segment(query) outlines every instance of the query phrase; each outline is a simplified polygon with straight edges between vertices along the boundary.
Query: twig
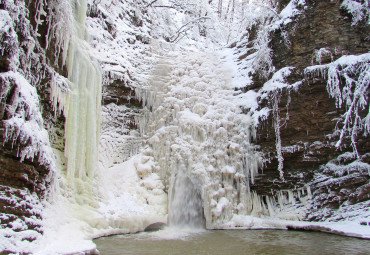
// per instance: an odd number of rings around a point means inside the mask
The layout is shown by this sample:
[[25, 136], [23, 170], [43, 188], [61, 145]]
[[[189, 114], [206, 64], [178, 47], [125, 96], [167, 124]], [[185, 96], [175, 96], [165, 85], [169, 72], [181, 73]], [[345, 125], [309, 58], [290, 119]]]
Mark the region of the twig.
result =
[[175, 7], [174, 6], [160, 5], [156, 5], [152, 7], [155, 8], [171, 8], [175, 9]]
[[[190, 21], [179, 28], [175, 33], [176, 34], [177, 34], [176, 38], [173, 39], [169, 42], [174, 42], [178, 39], [181, 34], [182, 33], [186, 31], [185, 29], [185, 31], [181, 31], [183, 28], [193, 23], [195, 23], [201, 20], [208, 19], [210, 19], [210, 17], [208, 17], [204, 16], [206, 17], [201, 17], [194, 20]], [[172, 35], [171, 37], [173, 37]]]
[[146, 5], [145, 8], [147, 8], [151, 6], [156, 2], [159, 0], [153, 0], [153, 1]]

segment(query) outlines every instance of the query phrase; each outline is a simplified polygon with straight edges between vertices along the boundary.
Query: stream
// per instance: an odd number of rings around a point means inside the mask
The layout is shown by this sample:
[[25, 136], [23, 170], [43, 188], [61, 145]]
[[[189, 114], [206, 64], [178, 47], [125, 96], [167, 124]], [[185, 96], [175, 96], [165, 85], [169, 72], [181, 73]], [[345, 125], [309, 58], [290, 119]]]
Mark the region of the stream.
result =
[[272, 254], [276, 255], [283, 254], [336, 254], [369, 254], [370, 248], [370, 241], [354, 238], [317, 232], [303, 231], [263, 230], [201, 230], [197, 231], [191, 230], [172, 229], [168, 228], [157, 232], [122, 235], [101, 238], [94, 240], [101, 255], [148, 254], [174, 255], [179, 254], [202, 254], [221, 255], [232, 254], [257, 255]]

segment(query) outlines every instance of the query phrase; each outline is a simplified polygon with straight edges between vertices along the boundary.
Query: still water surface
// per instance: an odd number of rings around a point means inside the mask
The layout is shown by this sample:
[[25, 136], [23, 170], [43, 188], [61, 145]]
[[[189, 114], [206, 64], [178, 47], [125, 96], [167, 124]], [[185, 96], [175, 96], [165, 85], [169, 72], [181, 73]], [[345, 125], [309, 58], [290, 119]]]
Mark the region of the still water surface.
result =
[[370, 255], [370, 241], [324, 233], [314, 232], [271, 230], [237, 230], [201, 231], [186, 231], [180, 230], [166, 229], [156, 232], [114, 236], [101, 238], [94, 240], [101, 255], [123, 255], [127, 254], [144, 255], [178, 255], [182, 254], [213, 255], [263, 255], [267, 254], [271, 255], [292, 254], [312, 254], [316, 255], [327, 254], [359, 254]]

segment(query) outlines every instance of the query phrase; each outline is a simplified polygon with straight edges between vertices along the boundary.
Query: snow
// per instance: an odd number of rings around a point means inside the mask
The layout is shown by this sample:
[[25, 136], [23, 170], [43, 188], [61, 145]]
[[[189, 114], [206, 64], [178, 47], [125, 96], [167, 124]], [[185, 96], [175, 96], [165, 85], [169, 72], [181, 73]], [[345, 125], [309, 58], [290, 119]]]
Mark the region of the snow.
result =
[[[99, 186], [95, 186], [95, 191], [92, 195], [82, 190], [77, 195], [73, 189], [68, 187], [68, 180], [58, 179], [59, 184], [55, 184], [56, 190], [53, 199], [43, 212], [44, 235], [34, 243], [33, 250], [35, 254], [70, 254], [85, 251], [95, 251], [96, 247], [92, 240], [94, 238], [115, 234], [133, 233], [142, 231], [149, 225], [156, 222], [167, 222], [167, 196], [162, 183], [154, 172], [155, 164], [151, 156], [145, 155], [136, 155], [125, 162], [106, 169], [99, 177]], [[150, 169], [143, 172], [143, 168]]]
[[[362, 132], [366, 135], [370, 130], [370, 113], [365, 116], [362, 116], [358, 113], [363, 110], [370, 109], [369, 107], [368, 98], [365, 92], [368, 90], [370, 82], [370, 53], [366, 53], [357, 56], [353, 55], [346, 55], [341, 57], [335, 61], [325, 65], [317, 65], [305, 68], [305, 73], [308, 77], [320, 75], [327, 79], [327, 90], [330, 96], [335, 99], [337, 108], [341, 108], [344, 104], [346, 111], [337, 122], [336, 132], [340, 133], [336, 146], [337, 148], [341, 148], [341, 143], [345, 136], [350, 136], [353, 150], [359, 158], [360, 157], [356, 145], [356, 137]], [[341, 80], [341, 79], [345, 80], [343, 86]]]
[[276, 218], [264, 218], [249, 216], [240, 216], [238, 215], [233, 217], [232, 221], [225, 225], [225, 229], [290, 229], [318, 231], [348, 236], [361, 238], [366, 239], [370, 239], [370, 230], [368, 226], [362, 225], [357, 222], [348, 221], [338, 222], [313, 222], [295, 221], [283, 220]]
[[[27, 222], [13, 221], [12, 228], [0, 229], [4, 237], [0, 241], [0, 248], [37, 254], [68, 254], [97, 251], [91, 239], [99, 236], [136, 232], [155, 222], [168, 222], [181, 225], [183, 215], [199, 219], [192, 226], [203, 225], [199, 210], [204, 210], [207, 228], [298, 228], [317, 229], [366, 238], [370, 238], [368, 227], [359, 224], [368, 216], [365, 212], [366, 204], [358, 204], [361, 216], [349, 214], [343, 206], [341, 213], [356, 220], [349, 222], [299, 223], [312, 196], [309, 186], [293, 190], [284, 190], [270, 196], [259, 196], [248, 187], [257, 177], [263, 158], [254, 145], [255, 127], [272, 112], [277, 120], [279, 93], [284, 89], [297, 89], [301, 83], [289, 84], [287, 79], [295, 69], [287, 66], [276, 72], [272, 65], [269, 33], [280, 26], [284, 26], [303, 13], [305, 1], [293, 1], [277, 16], [272, 9], [256, 10], [256, 5], [236, 6], [235, 14], [223, 8], [219, 19], [215, 4], [200, 9], [207, 18], [199, 18], [192, 8], [199, 9], [201, 3], [197, 0], [187, 12], [170, 8], [161, 9], [150, 7], [143, 9], [147, 1], [101, 1], [93, 8], [94, 1], [80, 1], [77, 10], [71, 7], [71, 1], [52, 1], [47, 7], [44, 0], [38, 2], [37, 26], [43, 22], [42, 17], [57, 25], [49, 28], [47, 42], [56, 37], [55, 57], [62, 55], [68, 70], [68, 78], [51, 71], [51, 98], [55, 115], [63, 114], [66, 119], [66, 148], [64, 156], [51, 148], [47, 132], [44, 128], [35, 86], [16, 70], [18, 54], [12, 63], [14, 71], [2, 73], [0, 77], [7, 85], [15, 83], [17, 91], [14, 106], [25, 106], [12, 109], [14, 117], [7, 121], [8, 141], [18, 137], [31, 142], [20, 154], [23, 158], [32, 158], [39, 155], [45, 164], [55, 164], [57, 171], [48, 201], [41, 205], [38, 198], [29, 193], [27, 200], [44, 219], [33, 222], [41, 222], [43, 234], [25, 229]], [[346, 56], [331, 64], [307, 68], [307, 73], [328, 70], [330, 89], [340, 104], [347, 104], [357, 100], [360, 107], [367, 107], [367, 100], [361, 93], [368, 84], [368, 53], [361, 56]], [[102, 87], [107, 88], [116, 81], [133, 90], [144, 106], [143, 112], [135, 111], [123, 105], [112, 104], [101, 106]], [[339, 91], [344, 98], [339, 98], [335, 74], [338, 66], [353, 66], [365, 64], [360, 80], [354, 82], [362, 86], [355, 100], [349, 99], [351, 93]], [[251, 25], [267, 22], [265, 28], [261, 29], [251, 48], [240, 50], [249, 38], [241, 37], [235, 48], [223, 49]], [[255, 69], [263, 69], [262, 76], [268, 80], [259, 91], [250, 90], [246, 93], [234, 90], [250, 85]], [[7, 31], [10, 38], [9, 49], [17, 38], [11, 18], [7, 12], [0, 10], [0, 29]], [[277, 135], [276, 147], [278, 155], [280, 177], [284, 178], [282, 153], [300, 148], [282, 147], [279, 134], [280, 122], [274, 122]], [[339, 177], [351, 172], [369, 169], [364, 162], [354, 162], [347, 168], [336, 167], [335, 174]], [[154, 234], [162, 238], [175, 238], [173, 229], [167, 229]], [[267, 98], [274, 100], [274, 108], [259, 108], [260, 101]], [[323, 48], [316, 53], [316, 61], [321, 64], [321, 57], [328, 52]], [[368, 118], [361, 119], [365, 132], [370, 132]], [[29, 40], [27, 56], [34, 51], [35, 41]], [[134, 116], [140, 131], [130, 131]], [[239, 57], [251, 50], [257, 51], [239, 62]], [[44, 8], [55, 11], [55, 15], [45, 16]], [[163, 38], [176, 38], [176, 44], [166, 42]], [[95, 15], [86, 17], [86, 8]], [[1, 99], [8, 92], [2, 88]], [[30, 243], [24, 237], [37, 240]], [[180, 237], [189, 235], [187, 229]], [[0, 215], [2, 220], [11, 215]], [[201, 35], [203, 28], [207, 35]], [[132, 19], [134, 13], [138, 21]], [[23, 201], [12, 201], [19, 204]]]
[[[2, 86], [0, 95], [1, 103], [5, 105], [8, 98], [10, 96], [12, 101], [8, 106], [6, 110], [11, 117], [4, 121], [5, 127], [5, 138], [4, 143], [11, 142], [13, 146], [16, 140], [19, 139], [21, 144], [24, 146], [21, 150], [18, 147], [19, 156], [22, 162], [25, 158], [33, 160], [36, 156], [41, 164], [49, 166], [54, 170], [55, 168], [54, 156], [50, 146], [48, 134], [45, 128], [39, 105], [40, 105], [39, 99], [35, 88], [18, 72], [9, 71], [0, 74], [0, 79], [2, 82]], [[13, 95], [9, 95], [11, 90], [14, 90]]]
[[352, 25], [356, 25], [362, 21], [364, 21], [370, 24], [370, 13], [369, 9], [370, 5], [368, 0], [365, 0], [361, 2], [356, 1], [352, 0], [344, 0], [341, 5], [341, 7], [347, 10], [352, 16]]
[[285, 67], [281, 69], [273, 74], [272, 78], [266, 82], [263, 86], [262, 90], [267, 92], [274, 91], [278, 89], [281, 89], [290, 86], [285, 80], [285, 78], [291, 74], [293, 68], [295, 67]]
[[11, 16], [10, 16], [8, 12], [4, 10], [0, 10], [0, 30], [2, 33], [1, 37], [3, 41], [0, 51], [3, 56], [5, 52], [8, 51], [13, 57], [12, 56], [13, 63], [11, 63], [12, 69], [15, 69], [16, 64], [17, 60], [18, 51], [16, 46], [17, 38], [18, 40], [17, 35], [13, 27], [14, 27], [14, 23]]
[[280, 23], [286, 25], [291, 22], [297, 16], [301, 14], [302, 14], [302, 9], [304, 9], [306, 4], [305, 0], [292, 0], [294, 1], [290, 1], [286, 7], [281, 11], [279, 15], [281, 20]]
[[[43, 205], [41, 204], [37, 194], [31, 193], [26, 188], [22, 189], [17, 189], [0, 185], [0, 195], [6, 203], [4, 203], [4, 208], [10, 207], [11, 208], [22, 208], [27, 214], [34, 215], [29, 218], [24, 217], [16, 219], [15, 214], [0, 212], [0, 251], [7, 250], [23, 252], [28, 252], [35, 247], [35, 244], [29, 240], [36, 240], [42, 237], [39, 232], [42, 222], [40, 218], [43, 209]], [[37, 227], [34, 229], [28, 229], [29, 224]], [[9, 223], [5, 223], [8, 221], [9, 219]]]
[[[108, 220], [122, 221], [118, 224], [127, 225], [135, 223], [139, 225], [138, 230], [141, 230], [151, 223], [165, 221], [167, 197], [163, 190], [164, 187], [157, 174], [152, 172], [157, 168], [151, 156], [138, 155], [123, 163], [115, 166], [104, 173], [102, 180], [103, 186], [110, 187], [104, 192], [106, 197], [100, 204], [99, 212], [103, 214]], [[131, 227], [130, 232], [135, 232], [135, 228]], [[120, 220], [121, 218], [125, 220]]]
[[319, 50], [315, 50], [315, 59], [317, 63], [321, 65], [322, 63], [322, 59], [324, 55], [324, 57], [326, 56], [330, 56], [332, 62], [333, 60], [332, 51], [331, 53], [330, 49], [326, 48], [320, 48]]

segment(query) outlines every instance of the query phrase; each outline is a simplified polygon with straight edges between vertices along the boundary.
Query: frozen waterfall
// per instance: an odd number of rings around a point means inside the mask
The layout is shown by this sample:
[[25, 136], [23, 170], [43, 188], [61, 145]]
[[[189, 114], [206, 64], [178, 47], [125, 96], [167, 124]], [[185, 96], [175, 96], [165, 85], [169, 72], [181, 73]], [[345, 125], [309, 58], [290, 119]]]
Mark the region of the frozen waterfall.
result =
[[100, 69], [96, 61], [91, 58], [91, 48], [87, 41], [87, 34], [85, 26], [87, 2], [84, 0], [77, 2], [74, 6], [74, 25], [69, 43], [64, 44], [69, 46], [63, 50], [66, 54], [66, 64], [68, 73], [67, 90], [62, 90], [56, 82], [52, 90], [52, 98], [54, 102], [54, 108], [59, 107], [59, 111], [62, 111], [66, 119], [65, 128], [65, 149], [64, 154], [67, 160], [66, 167], [66, 175], [69, 182], [73, 183], [74, 179], [87, 180], [95, 175], [97, 165], [100, 124], [101, 88], [102, 81]]
[[[73, 254], [80, 250], [94, 250], [95, 246], [90, 240], [97, 229], [101, 229], [108, 225], [104, 220], [102, 216], [97, 213], [99, 193], [96, 185], [98, 178], [98, 150], [100, 135], [100, 119], [102, 80], [99, 64], [93, 57], [92, 49], [88, 41], [88, 35], [85, 25], [87, 5], [87, 0], [68, 0], [64, 2], [72, 8], [73, 17], [63, 17], [72, 19], [71, 26], [67, 28], [71, 36], [60, 35], [61, 38], [67, 38], [62, 44], [63, 60], [69, 76], [65, 77], [58, 75], [52, 78], [50, 94], [54, 109], [55, 115], [62, 113], [65, 118], [65, 126], [64, 139], [65, 143], [64, 152], [54, 150], [57, 157], [57, 169], [49, 195], [49, 203], [43, 212], [44, 226], [44, 233], [39, 245], [43, 248], [40, 254], [62, 254], [69, 253]], [[67, 242], [69, 247], [64, 247]]]
[[189, 52], [161, 58], [154, 71], [147, 90], [137, 90], [137, 94], [145, 106], [143, 117], [138, 119], [139, 126], [143, 136], [146, 137], [155, 159], [160, 165], [159, 175], [163, 181], [169, 194], [169, 223], [197, 227], [203, 227], [204, 221], [207, 228], [214, 228], [219, 227], [231, 220], [234, 214], [240, 214], [263, 213], [256, 210], [262, 210], [260, 199], [258, 207], [253, 195], [249, 190], [249, 182], [253, 182], [262, 159], [251, 142], [255, 134], [252, 118], [248, 115], [242, 113], [235, 101], [231, 72], [216, 53]]

